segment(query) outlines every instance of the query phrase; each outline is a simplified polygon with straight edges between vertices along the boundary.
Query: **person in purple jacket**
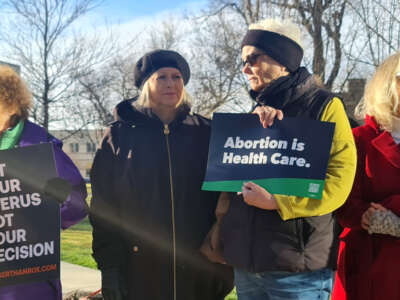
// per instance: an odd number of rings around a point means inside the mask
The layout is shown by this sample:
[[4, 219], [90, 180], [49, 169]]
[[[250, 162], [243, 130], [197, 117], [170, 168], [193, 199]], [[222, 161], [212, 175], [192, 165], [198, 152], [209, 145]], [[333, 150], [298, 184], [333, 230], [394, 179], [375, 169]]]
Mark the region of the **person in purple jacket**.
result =
[[[87, 195], [84, 181], [78, 170], [72, 161], [62, 150], [62, 142], [49, 134], [45, 129], [27, 120], [32, 103], [32, 96], [23, 80], [20, 77], [12, 68], [0, 65], [0, 151], [17, 147], [23, 147], [46, 142], [52, 142], [53, 146], [58, 178], [49, 183], [45, 192], [51, 191], [56, 191], [58, 195], [53, 195], [61, 204], [61, 228], [65, 229], [83, 219], [87, 214], [87, 206], [85, 199]], [[60, 279], [48, 281], [36, 282], [13, 285], [0, 288], [0, 300], [61, 300], [62, 296]]]

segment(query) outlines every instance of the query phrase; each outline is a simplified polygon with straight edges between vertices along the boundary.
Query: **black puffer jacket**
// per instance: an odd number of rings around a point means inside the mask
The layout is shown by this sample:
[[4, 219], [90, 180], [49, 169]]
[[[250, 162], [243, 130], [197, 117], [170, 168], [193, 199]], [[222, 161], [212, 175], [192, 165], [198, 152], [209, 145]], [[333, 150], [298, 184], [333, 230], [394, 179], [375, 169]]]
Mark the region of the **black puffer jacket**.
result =
[[179, 299], [186, 300], [221, 299], [232, 289], [232, 270], [226, 267], [210, 263], [198, 253], [199, 248], [205, 236], [215, 220], [214, 212], [217, 200], [217, 193], [201, 191], [201, 186], [206, 168], [210, 130], [209, 120], [189, 113], [189, 108], [184, 107], [179, 111], [175, 120], [166, 127], [149, 108], [134, 108], [131, 100], [120, 102], [115, 111], [116, 120], [108, 130], [96, 155], [91, 175], [93, 194], [91, 217], [93, 228], [93, 255], [100, 269], [115, 268], [123, 269], [129, 288], [129, 299]]

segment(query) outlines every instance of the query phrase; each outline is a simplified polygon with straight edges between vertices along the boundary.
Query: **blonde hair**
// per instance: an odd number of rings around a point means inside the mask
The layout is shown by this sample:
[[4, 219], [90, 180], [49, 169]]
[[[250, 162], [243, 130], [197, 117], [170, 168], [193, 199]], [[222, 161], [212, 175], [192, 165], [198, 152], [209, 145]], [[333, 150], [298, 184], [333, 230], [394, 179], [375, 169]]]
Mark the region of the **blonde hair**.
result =
[[[150, 97], [149, 79], [148, 81], [147, 79], [142, 88], [136, 104], [143, 107], [150, 107], [150, 101], [151, 95]], [[190, 107], [192, 102], [191, 97], [184, 87], [183, 88], [182, 95], [180, 100], [177, 105], [177, 108], [183, 105]]]
[[0, 105], [1, 105], [7, 108], [16, 108], [18, 111], [18, 116], [23, 119], [27, 119], [29, 115], [29, 111], [32, 106], [32, 96], [25, 83], [17, 73], [11, 67], [4, 65], [0, 65]]
[[355, 110], [355, 116], [358, 118], [363, 118], [367, 115], [373, 116], [381, 129], [391, 132], [392, 130], [393, 115], [397, 115], [399, 104], [399, 97], [397, 89], [397, 79], [396, 75], [400, 70], [400, 52], [397, 52], [384, 60], [378, 67], [373, 76], [366, 85], [363, 98], [357, 106]]
[[292, 40], [297, 43], [300, 47], [304, 49], [301, 40], [301, 32], [299, 26], [293, 23], [291, 20], [287, 19], [283, 20], [270, 18], [272, 19], [265, 19], [249, 25], [249, 30], [263, 30], [272, 32], [277, 33], [286, 37]]

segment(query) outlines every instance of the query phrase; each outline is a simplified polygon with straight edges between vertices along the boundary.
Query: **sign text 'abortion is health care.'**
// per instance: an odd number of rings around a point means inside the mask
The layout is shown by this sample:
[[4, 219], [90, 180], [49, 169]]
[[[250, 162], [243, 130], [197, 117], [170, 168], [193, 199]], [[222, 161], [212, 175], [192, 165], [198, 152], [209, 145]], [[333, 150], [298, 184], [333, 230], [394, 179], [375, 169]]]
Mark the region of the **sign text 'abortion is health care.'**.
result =
[[60, 210], [58, 202], [47, 197], [42, 192], [47, 181], [56, 177], [53, 149], [50, 143], [43, 144], [0, 151], [0, 286], [59, 278], [60, 242]]
[[252, 181], [267, 189], [270, 193], [277, 194], [293, 195], [321, 199], [322, 195], [335, 124], [308, 119], [284, 117], [282, 121], [276, 119], [271, 127], [263, 128], [257, 115], [249, 114], [215, 113], [213, 119], [208, 162], [206, 175], [202, 188], [203, 190], [226, 191], [236, 192], [240, 191], [244, 182]]

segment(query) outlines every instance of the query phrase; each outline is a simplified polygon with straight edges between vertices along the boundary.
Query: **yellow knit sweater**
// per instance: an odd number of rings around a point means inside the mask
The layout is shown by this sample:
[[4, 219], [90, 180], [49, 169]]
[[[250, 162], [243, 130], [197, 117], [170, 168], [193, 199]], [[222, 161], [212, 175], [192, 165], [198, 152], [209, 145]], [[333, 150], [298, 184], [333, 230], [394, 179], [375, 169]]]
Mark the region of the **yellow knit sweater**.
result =
[[316, 199], [303, 197], [282, 195], [274, 195], [277, 201], [279, 207], [278, 211], [283, 220], [291, 219], [301, 217], [320, 216], [332, 212], [344, 204], [351, 190], [356, 170], [356, 150], [351, 128], [342, 103], [339, 98], [334, 98], [326, 107], [321, 117], [321, 121], [334, 122], [336, 125], [327, 169], [326, 178], [322, 199]]

